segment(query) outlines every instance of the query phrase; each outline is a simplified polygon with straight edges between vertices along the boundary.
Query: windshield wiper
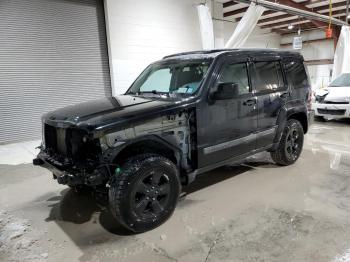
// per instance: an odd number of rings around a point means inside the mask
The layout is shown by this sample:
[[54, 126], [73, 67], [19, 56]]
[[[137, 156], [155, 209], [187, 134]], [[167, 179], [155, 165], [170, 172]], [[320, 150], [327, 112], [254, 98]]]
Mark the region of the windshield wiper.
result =
[[156, 90], [151, 90], [153, 91], [140, 91], [136, 93], [139, 94], [151, 94], [160, 95], [164, 95], [169, 96], [169, 93], [167, 92], [160, 92]]
[[139, 91], [139, 93], [146, 93], [159, 94], [157, 90], [153, 90], [149, 91]]

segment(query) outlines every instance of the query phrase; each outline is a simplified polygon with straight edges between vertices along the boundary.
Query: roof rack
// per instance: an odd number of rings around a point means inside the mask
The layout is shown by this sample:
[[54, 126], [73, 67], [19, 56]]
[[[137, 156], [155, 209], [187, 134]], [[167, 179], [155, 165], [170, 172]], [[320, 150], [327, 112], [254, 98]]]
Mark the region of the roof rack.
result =
[[184, 55], [197, 54], [209, 54], [221, 52], [228, 51], [232, 51], [237, 49], [213, 49], [211, 50], [207, 50], [193, 51], [178, 53], [170, 55], [164, 56], [163, 59], [169, 58], [172, 57], [180, 56]]
[[212, 56], [214, 55], [218, 55], [223, 53], [236, 52], [234, 51], [252, 52], [263, 51], [267, 52], [271, 52], [279, 54], [287, 54], [300, 55], [298, 51], [292, 50], [284, 50], [273, 48], [238, 48], [234, 49], [220, 49], [206, 50], [194, 51], [178, 53], [170, 55], [164, 56], [163, 59], [171, 58], [180, 56], [193, 55], [208, 55], [212, 54]]

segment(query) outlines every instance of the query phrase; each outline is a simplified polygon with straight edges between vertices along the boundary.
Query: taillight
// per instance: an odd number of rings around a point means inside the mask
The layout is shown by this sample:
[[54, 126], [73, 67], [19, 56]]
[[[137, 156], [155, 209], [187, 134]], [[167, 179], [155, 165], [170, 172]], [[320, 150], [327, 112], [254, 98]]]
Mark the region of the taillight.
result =
[[312, 93], [311, 89], [309, 89], [307, 101], [307, 109], [310, 111], [312, 108]]

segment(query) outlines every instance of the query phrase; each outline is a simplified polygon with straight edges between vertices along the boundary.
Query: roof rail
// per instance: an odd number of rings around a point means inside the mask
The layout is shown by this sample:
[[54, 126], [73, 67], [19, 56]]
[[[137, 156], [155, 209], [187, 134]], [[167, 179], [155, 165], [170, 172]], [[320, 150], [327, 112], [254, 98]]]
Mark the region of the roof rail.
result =
[[236, 50], [234, 49], [213, 49], [211, 50], [207, 50], [193, 51], [178, 53], [165, 56], [162, 58], [164, 59], [168, 58], [173, 57], [184, 55], [197, 54], [210, 54], [220, 52]]

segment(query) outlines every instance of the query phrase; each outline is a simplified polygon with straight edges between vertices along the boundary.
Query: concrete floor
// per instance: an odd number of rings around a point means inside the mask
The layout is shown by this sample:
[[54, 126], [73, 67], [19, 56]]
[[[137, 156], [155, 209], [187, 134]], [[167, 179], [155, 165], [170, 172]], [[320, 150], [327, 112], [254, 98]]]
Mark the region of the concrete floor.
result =
[[350, 261], [350, 121], [339, 122], [315, 123], [306, 138], [304, 150], [301, 157], [295, 165], [287, 167], [278, 167], [272, 164], [268, 154], [260, 154], [249, 159], [242, 165], [219, 168], [202, 176], [191, 186], [184, 189], [184, 193], [173, 216], [164, 224], [158, 228], [149, 232], [137, 235], [130, 235], [115, 224], [109, 212], [94, 199], [88, 196], [79, 196], [65, 187], [57, 184], [46, 170], [34, 167], [29, 164], [0, 166], [0, 261], [299, 261]]

